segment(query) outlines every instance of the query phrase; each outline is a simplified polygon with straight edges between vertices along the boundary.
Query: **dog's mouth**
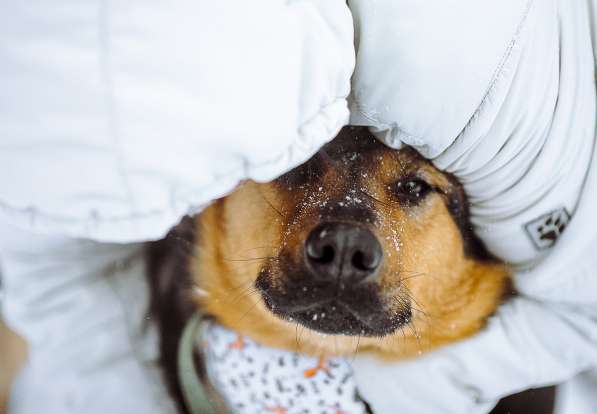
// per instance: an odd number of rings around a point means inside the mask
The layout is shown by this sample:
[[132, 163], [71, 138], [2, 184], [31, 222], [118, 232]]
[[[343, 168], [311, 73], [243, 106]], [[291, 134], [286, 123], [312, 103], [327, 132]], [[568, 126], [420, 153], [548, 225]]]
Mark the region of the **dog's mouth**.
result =
[[325, 286], [287, 286], [283, 289], [273, 287], [269, 282], [269, 278], [262, 274], [256, 281], [256, 286], [260, 292], [266, 306], [274, 315], [286, 321], [300, 324], [311, 330], [324, 334], [350, 336], [381, 337], [391, 334], [411, 321], [412, 313], [410, 306], [403, 304], [397, 309], [390, 309], [381, 302], [378, 295], [374, 293], [370, 289], [352, 290], [340, 293]]
[[332, 300], [322, 305], [311, 307], [310, 309], [293, 312], [284, 312], [281, 316], [288, 320], [295, 321], [308, 328], [324, 334], [329, 334], [351, 336], [384, 336], [392, 333], [401, 326], [409, 321], [411, 317], [410, 310], [405, 310], [395, 317], [391, 318], [384, 314], [377, 314], [373, 313], [365, 314], [353, 309], [350, 305], [340, 301]]

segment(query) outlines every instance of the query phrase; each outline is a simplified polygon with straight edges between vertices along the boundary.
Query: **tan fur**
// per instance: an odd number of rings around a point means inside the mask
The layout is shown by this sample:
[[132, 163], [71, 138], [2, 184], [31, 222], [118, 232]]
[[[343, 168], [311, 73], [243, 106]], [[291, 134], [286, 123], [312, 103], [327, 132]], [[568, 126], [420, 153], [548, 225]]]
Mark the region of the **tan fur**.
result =
[[[397, 152], [387, 149], [377, 149], [368, 154], [357, 177], [347, 180], [347, 172], [336, 166], [330, 166], [316, 178], [315, 183], [284, 189], [277, 183], [260, 184], [248, 181], [227, 197], [215, 203], [203, 212], [197, 222], [200, 238], [192, 268], [198, 290], [196, 296], [199, 306], [230, 328], [265, 344], [321, 356], [351, 354], [358, 350], [369, 350], [393, 358], [410, 357], [477, 332], [500, 301], [507, 278], [506, 267], [496, 262], [482, 262], [466, 257], [461, 233], [446, 205], [445, 195], [453, 190], [454, 184], [443, 174], [409, 150]], [[294, 323], [282, 320], [268, 310], [254, 284], [261, 269], [266, 266], [278, 271], [276, 278], [284, 277], [277, 265], [281, 252], [288, 254], [292, 260], [300, 260], [304, 241], [308, 233], [320, 220], [317, 208], [332, 199], [341, 200], [347, 196], [347, 203], [367, 203], [375, 208], [378, 220], [377, 225], [369, 225], [383, 246], [385, 254], [380, 283], [387, 303], [397, 311], [408, 303], [414, 311], [412, 322], [390, 335], [378, 338], [320, 334]], [[444, 192], [430, 194], [417, 208], [407, 208], [393, 200], [388, 191], [389, 185], [398, 179], [415, 173]], [[344, 207], [339, 203], [338, 212]]]

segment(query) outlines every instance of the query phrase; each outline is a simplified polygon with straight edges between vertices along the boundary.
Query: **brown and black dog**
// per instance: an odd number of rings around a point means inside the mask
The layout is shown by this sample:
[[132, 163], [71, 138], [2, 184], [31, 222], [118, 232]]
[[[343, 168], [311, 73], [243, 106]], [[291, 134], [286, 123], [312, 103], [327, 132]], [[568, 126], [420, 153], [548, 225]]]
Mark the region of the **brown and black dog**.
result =
[[507, 268], [490, 255], [472, 231], [468, 216], [468, 203], [462, 187], [454, 177], [440, 171], [410, 148], [393, 150], [378, 142], [365, 128], [347, 127], [308, 162], [270, 183], [243, 182], [233, 193], [215, 202], [194, 219], [187, 219], [163, 242], [152, 248], [151, 262], [154, 312], [161, 329], [163, 362], [173, 390], [178, 395], [175, 372], [176, 348], [184, 323], [198, 307], [224, 325], [263, 344], [319, 356], [353, 354], [357, 349], [393, 358], [411, 357], [438, 346], [461, 339], [478, 331], [500, 302], [506, 289], [508, 278]]

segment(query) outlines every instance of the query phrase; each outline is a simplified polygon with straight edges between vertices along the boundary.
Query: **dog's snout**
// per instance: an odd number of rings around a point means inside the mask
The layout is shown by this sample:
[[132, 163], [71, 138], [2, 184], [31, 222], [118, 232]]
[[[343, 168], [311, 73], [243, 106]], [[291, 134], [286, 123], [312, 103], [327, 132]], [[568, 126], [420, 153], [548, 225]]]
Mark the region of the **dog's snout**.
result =
[[347, 284], [355, 284], [367, 280], [373, 279], [377, 274], [382, 261], [383, 255], [382, 247], [373, 233], [367, 229], [354, 224], [339, 222], [329, 222], [316, 227], [307, 238], [305, 246], [305, 260], [311, 271], [313, 277], [322, 281], [337, 281]]

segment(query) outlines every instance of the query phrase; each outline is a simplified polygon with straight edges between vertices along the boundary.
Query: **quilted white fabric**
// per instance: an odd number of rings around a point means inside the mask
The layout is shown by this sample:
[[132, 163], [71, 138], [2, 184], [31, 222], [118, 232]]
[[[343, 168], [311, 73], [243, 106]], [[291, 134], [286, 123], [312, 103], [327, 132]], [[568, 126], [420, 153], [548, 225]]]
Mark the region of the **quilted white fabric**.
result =
[[[520, 268], [514, 281], [524, 296], [503, 307], [481, 335], [412, 363], [390, 364], [363, 357], [355, 360], [358, 388], [378, 414], [404, 412], [484, 412], [503, 394], [532, 386], [563, 381], [597, 366], [596, 232], [597, 180], [595, 162], [595, 88], [596, 0], [538, 0], [486, 2], [471, 0], [348, 0], [351, 12], [343, 0], [238, 0], [157, 2], [92, 0], [4, 2], [0, 19], [0, 258], [5, 289], [3, 308], [6, 318], [32, 345], [28, 366], [17, 383], [11, 409], [13, 413], [172, 412], [155, 367], [155, 338], [143, 332], [146, 289], [138, 245], [98, 244], [80, 238], [106, 242], [131, 242], [160, 238], [183, 214], [198, 210], [248, 177], [268, 181], [306, 159], [348, 122], [347, 96], [355, 63], [354, 22], [357, 58], [352, 83], [352, 122], [371, 126], [389, 146], [412, 145], [463, 181], [472, 201], [473, 223], [491, 250]], [[569, 383], [562, 398], [583, 394], [588, 400], [558, 404], [559, 409], [594, 406], [589, 392], [592, 375], [587, 374]]]
[[[242, 179], [270, 180], [309, 158], [348, 121], [347, 97], [355, 61], [352, 18], [344, 0], [271, 0], [252, 2], [241, 0], [187, 0], [164, 2], [94, 0], [3, 2], [0, 17], [0, 257], [4, 294], [2, 316], [31, 343], [28, 364], [14, 387], [10, 413], [174, 413], [156, 367], [156, 337], [144, 330], [147, 293], [141, 245], [100, 244], [96, 241], [129, 243], [160, 238], [186, 213], [195, 211], [228, 192]], [[128, 256], [132, 265], [118, 266]]]
[[472, 221], [478, 233], [493, 253], [519, 268], [531, 267], [542, 259], [553, 245], [545, 239], [548, 229], [535, 222], [551, 214], [562, 222], [574, 215], [592, 157], [595, 140], [595, 60], [591, 38], [590, 2], [585, 0], [566, 2], [557, 1], [511, 0], [486, 3], [473, 0], [413, 2], [406, 0], [351, 0], [351, 7], [355, 12], [358, 37], [358, 60], [353, 83], [352, 122], [375, 126], [380, 137], [391, 146], [412, 145], [442, 169], [455, 174], [463, 183], [471, 202]]
[[0, 310], [8, 323], [28, 341], [28, 357], [24, 368], [14, 383], [9, 408], [9, 414], [28, 414], [42, 411], [49, 414], [110, 413], [131, 413], [164, 414], [177, 412], [162, 382], [158, 363], [157, 333], [146, 318], [149, 296], [145, 271], [145, 262], [142, 244], [109, 244], [57, 236], [44, 236], [21, 230], [0, 219], [0, 274], [2, 281], [3, 296]]
[[[595, 42], [597, 3], [593, 0], [541, 0], [486, 2], [469, 1], [349, 0], [355, 16], [357, 44], [357, 65], [353, 79], [352, 121], [375, 128], [379, 137], [391, 146], [413, 145], [439, 167], [453, 173], [463, 182], [471, 201], [472, 220], [478, 233], [492, 252], [516, 266], [515, 285], [523, 295], [502, 307], [479, 336], [405, 364], [391, 364], [364, 356], [355, 360], [355, 375], [364, 397], [370, 401], [376, 413], [415, 412], [486, 413], [500, 397], [534, 386], [562, 383], [582, 372], [597, 369], [597, 279], [595, 256], [597, 249], [597, 176], [595, 144], [596, 95], [595, 80]], [[597, 392], [584, 375], [572, 381], [559, 395], [558, 412], [588, 413], [593, 411], [574, 411], [572, 407], [594, 407]], [[585, 401], [570, 401], [584, 394]]]
[[229, 192], [242, 179], [270, 180], [307, 159], [348, 121], [347, 97], [354, 64], [353, 27], [350, 12], [343, 0], [247, 1], [238, 0], [157, 2], [92, 0], [77, 2], [62, 0], [50, 2], [4, 2], [0, 19], [0, 166], [0, 214], [19, 225], [40, 232], [92, 238], [96, 240], [126, 242], [160, 238], [184, 215]]

